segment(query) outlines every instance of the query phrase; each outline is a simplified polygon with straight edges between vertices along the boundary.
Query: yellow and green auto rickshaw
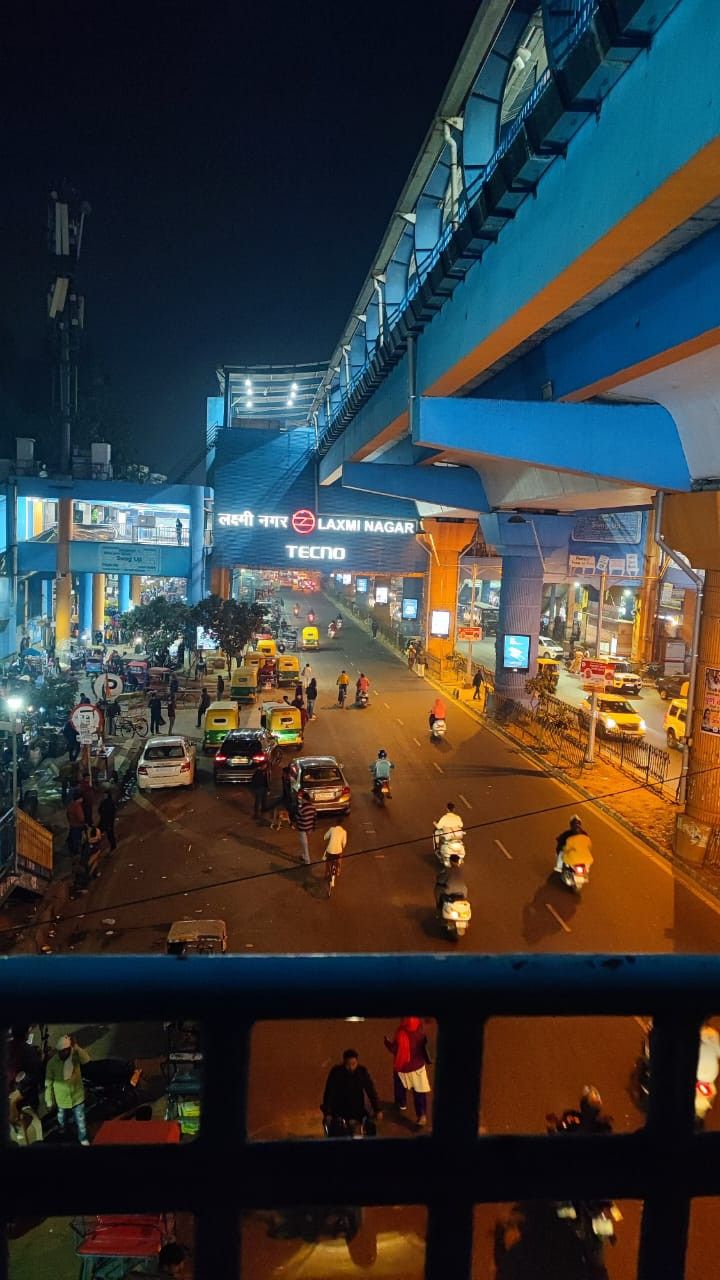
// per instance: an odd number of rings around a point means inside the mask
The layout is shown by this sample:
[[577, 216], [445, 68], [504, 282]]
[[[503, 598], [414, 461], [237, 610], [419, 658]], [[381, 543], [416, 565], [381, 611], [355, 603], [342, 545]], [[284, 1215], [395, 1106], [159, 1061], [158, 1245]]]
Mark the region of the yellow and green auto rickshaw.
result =
[[212, 702], [205, 713], [202, 751], [206, 753], [214, 752], [224, 740], [228, 733], [239, 727], [239, 707], [237, 702], [233, 700], [224, 700]]
[[262, 637], [256, 641], [256, 652], [266, 657], [276, 657], [278, 653], [277, 643], [274, 638]]
[[542, 681], [544, 686], [549, 693], [554, 694], [558, 686], [560, 670], [560, 665], [558, 660], [550, 658], [537, 658], [537, 670], [538, 676]]
[[276, 739], [280, 747], [294, 746], [299, 748], [303, 742], [303, 719], [299, 708], [284, 702], [265, 702], [261, 709], [261, 726]]
[[255, 669], [256, 674], [264, 663], [267, 656], [257, 651], [250, 650], [245, 653], [242, 663], [243, 667], [251, 667]]
[[319, 649], [319, 631], [317, 625], [308, 625], [302, 628], [301, 645], [302, 650]]
[[285, 654], [278, 656], [277, 667], [278, 681], [279, 685], [293, 686], [299, 682], [300, 676], [300, 666], [298, 656]]
[[232, 675], [230, 693], [231, 698], [243, 703], [253, 703], [257, 694], [257, 668], [252, 666], [242, 666], [235, 669]]

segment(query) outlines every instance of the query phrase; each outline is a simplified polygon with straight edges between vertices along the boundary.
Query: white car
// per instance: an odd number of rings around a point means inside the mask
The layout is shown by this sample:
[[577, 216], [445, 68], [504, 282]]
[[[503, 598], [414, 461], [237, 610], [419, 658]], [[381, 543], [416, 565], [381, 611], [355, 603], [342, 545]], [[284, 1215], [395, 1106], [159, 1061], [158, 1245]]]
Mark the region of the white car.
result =
[[140, 790], [168, 787], [192, 786], [195, 780], [196, 760], [195, 746], [183, 737], [166, 735], [149, 738], [145, 744], [137, 767], [137, 782]]
[[562, 659], [564, 653], [563, 646], [557, 642], [546, 636], [540, 635], [538, 638], [538, 658]]

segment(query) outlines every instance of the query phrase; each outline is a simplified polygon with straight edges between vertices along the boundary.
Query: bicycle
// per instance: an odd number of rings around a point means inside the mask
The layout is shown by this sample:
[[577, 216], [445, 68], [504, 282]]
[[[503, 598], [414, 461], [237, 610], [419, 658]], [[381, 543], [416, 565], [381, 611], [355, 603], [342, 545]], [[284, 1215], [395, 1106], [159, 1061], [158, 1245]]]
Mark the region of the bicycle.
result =
[[141, 719], [122, 718], [117, 725], [117, 733], [123, 740], [128, 741], [136, 734], [141, 738], [145, 738], [148, 733], [148, 724], [147, 720]]
[[341, 857], [337, 855], [328, 855], [325, 862], [325, 877], [327, 893], [327, 897], [330, 898], [337, 879], [339, 877], [341, 869]]

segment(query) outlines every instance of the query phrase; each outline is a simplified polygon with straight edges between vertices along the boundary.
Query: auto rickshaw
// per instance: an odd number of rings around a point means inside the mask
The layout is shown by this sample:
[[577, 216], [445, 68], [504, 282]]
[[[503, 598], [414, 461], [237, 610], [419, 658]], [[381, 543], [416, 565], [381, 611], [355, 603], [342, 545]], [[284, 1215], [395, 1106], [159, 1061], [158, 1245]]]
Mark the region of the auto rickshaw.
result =
[[279, 685], [293, 686], [298, 683], [300, 676], [300, 669], [299, 660], [296, 655], [289, 655], [285, 654], [278, 657], [277, 672]]
[[266, 656], [263, 663], [258, 671], [258, 687], [261, 689], [276, 687], [278, 683], [277, 662], [277, 658]]
[[126, 676], [130, 685], [135, 684], [138, 689], [145, 689], [148, 684], [148, 680], [149, 664], [147, 659], [133, 658], [128, 660], [125, 665]]
[[250, 650], [245, 653], [243, 660], [243, 667], [253, 667], [257, 673], [264, 662], [266, 656], [256, 651]]
[[206, 754], [214, 752], [224, 740], [229, 732], [239, 727], [239, 707], [237, 702], [232, 699], [212, 702], [205, 713], [202, 751]]
[[278, 652], [276, 640], [268, 636], [263, 636], [257, 640], [257, 652], [265, 656], [276, 657]]
[[557, 659], [547, 658], [538, 658], [537, 663], [537, 667], [538, 675], [541, 679], [546, 690], [550, 693], [555, 693], [558, 685], [560, 670], [560, 664]]
[[249, 666], [240, 666], [232, 674], [230, 693], [231, 698], [243, 703], [253, 703], [257, 694], [257, 668]]
[[306, 625], [302, 630], [301, 646], [302, 650], [319, 649], [319, 631], [317, 626], [313, 625]]
[[85, 668], [86, 674], [96, 674], [104, 672], [104, 649], [101, 647], [95, 647], [86, 653], [85, 662]]
[[172, 924], [167, 937], [166, 950], [168, 955], [207, 954], [225, 953], [227, 949], [227, 929], [225, 921], [218, 919], [183, 919]]
[[268, 732], [275, 737], [280, 747], [292, 746], [299, 747], [303, 744], [303, 723], [300, 709], [286, 702], [265, 702], [261, 709], [261, 725]]

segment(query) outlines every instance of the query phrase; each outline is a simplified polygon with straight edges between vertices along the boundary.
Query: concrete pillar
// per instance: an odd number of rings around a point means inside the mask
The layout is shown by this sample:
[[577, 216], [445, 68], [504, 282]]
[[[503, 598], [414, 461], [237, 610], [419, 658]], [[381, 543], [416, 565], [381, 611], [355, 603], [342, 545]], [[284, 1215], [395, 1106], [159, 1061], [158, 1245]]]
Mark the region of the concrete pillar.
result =
[[141, 604], [142, 580], [140, 575], [131, 575], [131, 602], [136, 606]]
[[79, 628], [81, 637], [85, 635], [91, 636], [92, 631], [93, 617], [92, 608], [93, 574], [88, 571], [79, 575]]
[[[519, 701], [525, 700], [525, 681], [537, 671], [537, 648], [542, 606], [543, 582], [543, 567], [537, 552], [530, 548], [524, 553], [517, 551], [504, 553], [500, 594], [499, 617], [496, 641], [496, 661], [495, 684], [498, 693]], [[506, 635], [530, 635], [530, 651], [529, 672], [506, 670], [504, 663], [504, 639]]]
[[211, 593], [217, 595], [224, 599], [230, 598], [230, 570], [222, 567], [214, 567], [211, 572]]
[[[188, 598], [191, 605], [199, 603], [204, 597], [204, 535], [205, 531], [204, 490], [202, 486], [192, 486], [190, 501], [190, 576], [188, 586]], [[229, 595], [229, 583], [226, 595]]]
[[651, 662], [655, 659], [654, 644], [659, 595], [660, 550], [655, 540], [655, 510], [648, 512], [646, 539], [643, 562], [643, 582], [637, 598], [635, 622], [633, 628], [631, 655], [634, 661]]
[[52, 579], [45, 577], [42, 581], [42, 617], [49, 619], [52, 617]]
[[118, 597], [118, 602], [119, 612], [123, 614], [129, 611], [131, 600], [131, 583], [129, 574], [119, 574]]
[[[472, 542], [477, 530], [477, 522], [469, 520], [443, 520], [435, 518], [425, 518], [423, 522], [424, 533], [419, 536], [428, 551], [427, 618], [426, 652], [441, 661], [451, 656], [454, 648], [460, 557]], [[431, 621], [434, 610], [446, 610], [450, 616], [449, 634], [447, 638], [431, 635]]]
[[96, 631], [100, 630], [104, 631], [105, 619], [105, 597], [106, 575], [103, 573], [93, 574], [92, 599], [92, 626], [93, 636]]
[[677, 817], [674, 848], [678, 857], [696, 864], [704, 863], [709, 847], [720, 841], [720, 492], [709, 490], [694, 493], [666, 495], [661, 533], [666, 543], [686, 556], [693, 568], [705, 570], [694, 703], [689, 735], [688, 771], [685, 812]]
[[73, 532], [73, 503], [71, 498], [61, 498], [58, 503], [58, 539], [56, 557], [55, 630], [56, 646], [59, 650], [70, 645], [72, 579], [70, 569], [70, 544]]

